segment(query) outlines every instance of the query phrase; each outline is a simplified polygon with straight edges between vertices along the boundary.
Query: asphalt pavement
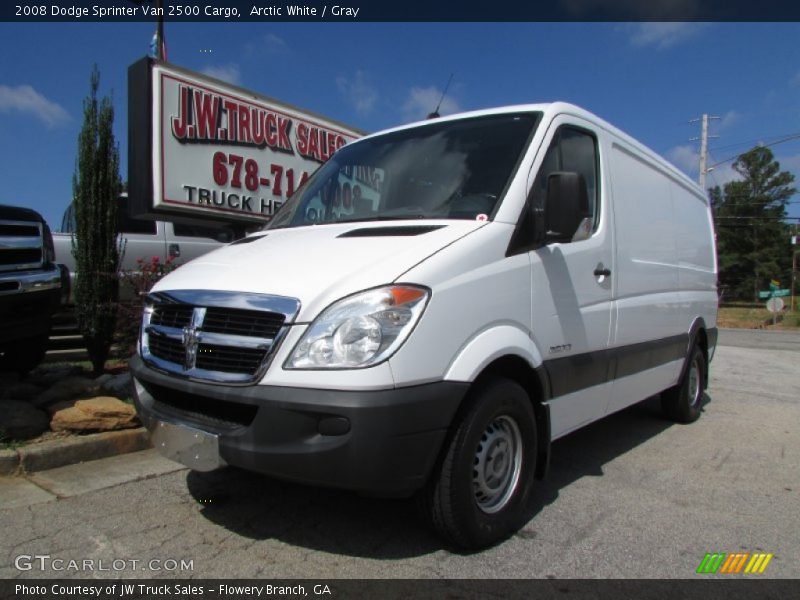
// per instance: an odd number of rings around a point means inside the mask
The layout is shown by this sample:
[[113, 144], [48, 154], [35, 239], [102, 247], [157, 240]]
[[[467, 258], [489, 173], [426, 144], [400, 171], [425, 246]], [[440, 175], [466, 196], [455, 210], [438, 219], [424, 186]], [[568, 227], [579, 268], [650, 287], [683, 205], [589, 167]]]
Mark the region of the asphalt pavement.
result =
[[[711, 382], [702, 419], [691, 425], [676, 425], [660, 417], [657, 399], [650, 399], [555, 442], [549, 480], [540, 485], [529, 523], [513, 538], [483, 552], [463, 554], [446, 547], [420, 523], [411, 501], [364, 498], [350, 493], [298, 486], [233, 469], [204, 474], [191, 472], [146, 451], [0, 481], [0, 578], [82, 577], [393, 578], [661, 578], [706, 577], [694, 573], [707, 552], [762, 552], [775, 554], [763, 577], [800, 578], [800, 368], [800, 333], [723, 330], [711, 369]], [[54, 570], [52, 560], [92, 560], [94, 570]], [[20, 557], [48, 555], [47, 569]], [[101, 561], [110, 570], [96, 570]]]

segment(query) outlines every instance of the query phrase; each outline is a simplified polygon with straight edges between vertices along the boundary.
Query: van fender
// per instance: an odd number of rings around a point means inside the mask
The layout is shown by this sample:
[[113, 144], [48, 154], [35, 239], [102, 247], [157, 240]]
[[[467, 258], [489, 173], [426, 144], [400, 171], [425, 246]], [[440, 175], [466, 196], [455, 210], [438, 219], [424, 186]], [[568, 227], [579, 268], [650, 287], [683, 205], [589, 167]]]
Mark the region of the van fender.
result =
[[[549, 397], [549, 382], [542, 366], [541, 354], [527, 331], [514, 324], [503, 323], [494, 325], [474, 335], [459, 351], [447, 369], [444, 380], [474, 382], [485, 369], [499, 358], [513, 356], [521, 357], [534, 369], [541, 372], [541, 378], [543, 401]], [[535, 478], [541, 480], [546, 478], [550, 460], [551, 431], [549, 405], [545, 402], [533, 404], [537, 419], [539, 460], [535, 471]]]
[[500, 357], [511, 355], [519, 356], [525, 360], [535, 369], [543, 363], [541, 355], [527, 331], [514, 324], [504, 323], [494, 325], [477, 333], [465, 343], [448, 366], [444, 376], [444, 380], [473, 382], [487, 366]]
[[[705, 377], [702, 383], [704, 389], [708, 389], [709, 375], [709, 365], [710, 361], [709, 350], [709, 332], [704, 319], [699, 316], [694, 319], [688, 333], [688, 343], [685, 355], [687, 359], [684, 363], [679, 376], [678, 382], [681, 382], [685, 376], [686, 370], [689, 368], [688, 359], [689, 354], [696, 343], [700, 330], [704, 331], [706, 336], [706, 344], [702, 349], [705, 355], [706, 361]], [[713, 331], [714, 345], [716, 342], [716, 330]]]

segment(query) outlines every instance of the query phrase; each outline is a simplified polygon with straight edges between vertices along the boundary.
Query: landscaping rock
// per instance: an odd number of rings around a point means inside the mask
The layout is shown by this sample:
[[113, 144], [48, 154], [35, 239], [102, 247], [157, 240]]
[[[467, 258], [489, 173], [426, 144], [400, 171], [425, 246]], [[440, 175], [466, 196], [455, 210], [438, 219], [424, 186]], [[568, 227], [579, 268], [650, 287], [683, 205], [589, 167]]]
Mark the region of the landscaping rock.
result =
[[113, 375], [107, 373], [102, 375], [101, 375], [94, 379], [95, 384], [101, 388], [109, 381], [113, 378]]
[[22, 382], [20, 383], [11, 383], [2, 387], [0, 390], [0, 399], [8, 399], [24, 401], [30, 401], [41, 393], [42, 389], [30, 383]]
[[132, 378], [130, 373], [124, 373], [114, 376], [109, 376], [110, 378], [103, 383], [101, 387], [104, 392], [120, 398], [128, 398], [132, 396], [133, 390]]
[[13, 383], [18, 382], [20, 378], [18, 373], [10, 371], [0, 371], [0, 384], [7, 385]]
[[66, 364], [43, 364], [36, 368], [26, 377], [26, 381], [42, 387], [48, 387], [66, 378], [82, 372], [81, 368], [77, 366]]
[[10, 400], [0, 400], [0, 431], [6, 439], [18, 441], [31, 439], [38, 436], [48, 429], [49, 422], [48, 417], [44, 412], [34, 407], [29, 402]]
[[36, 407], [43, 407], [65, 401], [71, 400], [75, 398], [91, 396], [99, 391], [99, 387], [95, 381], [84, 377], [75, 376], [71, 376], [57, 382], [31, 401]]
[[134, 407], [115, 398], [106, 396], [100, 396], [94, 398], [76, 401], [73, 406], [63, 408], [55, 412], [50, 423], [50, 428], [54, 431], [75, 431], [79, 432], [92, 431], [107, 431], [137, 427], [139, 424]]

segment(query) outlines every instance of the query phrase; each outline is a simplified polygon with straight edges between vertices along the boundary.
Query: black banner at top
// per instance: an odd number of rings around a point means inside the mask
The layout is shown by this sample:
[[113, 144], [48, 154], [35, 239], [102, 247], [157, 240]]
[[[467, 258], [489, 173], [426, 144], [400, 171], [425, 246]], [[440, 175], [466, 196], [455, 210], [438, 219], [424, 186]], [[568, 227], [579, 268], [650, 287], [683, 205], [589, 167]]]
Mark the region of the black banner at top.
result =
[[160, 16], [167, 22], [506, 22], [629, 21], [715, 21], [719, 22], [750, 21], [800, 21], [800, 3], [795, 0], [629, 0], [462, 0], [451, 2], [433, 2], [429, 0], [405, 0], [394, 2], [365, 2], [361, 0], [347, 0], [342, 4], [309, 0], [295, 4], [268, 0], [85, 0], [14, 0], [0, 4], [0, 20], [8, 22], [140, 22], [155, 21]]

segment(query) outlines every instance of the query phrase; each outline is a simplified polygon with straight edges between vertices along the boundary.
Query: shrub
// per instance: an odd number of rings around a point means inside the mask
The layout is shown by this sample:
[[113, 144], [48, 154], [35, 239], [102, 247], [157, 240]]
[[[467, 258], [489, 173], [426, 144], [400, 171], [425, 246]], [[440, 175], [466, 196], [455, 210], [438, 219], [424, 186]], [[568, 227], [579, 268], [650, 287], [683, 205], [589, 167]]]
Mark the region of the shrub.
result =
[[149, 259], [137, 258], [137, 270], [128, 272], [121, 272], [120, 277], [122, 286], [129, 288], [132, 293], [132, 299], [119, 303], [117, 330], [117, 337], [121, 353], [127, 357], [133, 355], [136, 351], [136, 347], [146, 296], [158, 280], [174, 270], [178, 266], [174, 261], [173, 257], [169, 257], [166, 261], [162, 262], [158, 256], [154, 256]]

